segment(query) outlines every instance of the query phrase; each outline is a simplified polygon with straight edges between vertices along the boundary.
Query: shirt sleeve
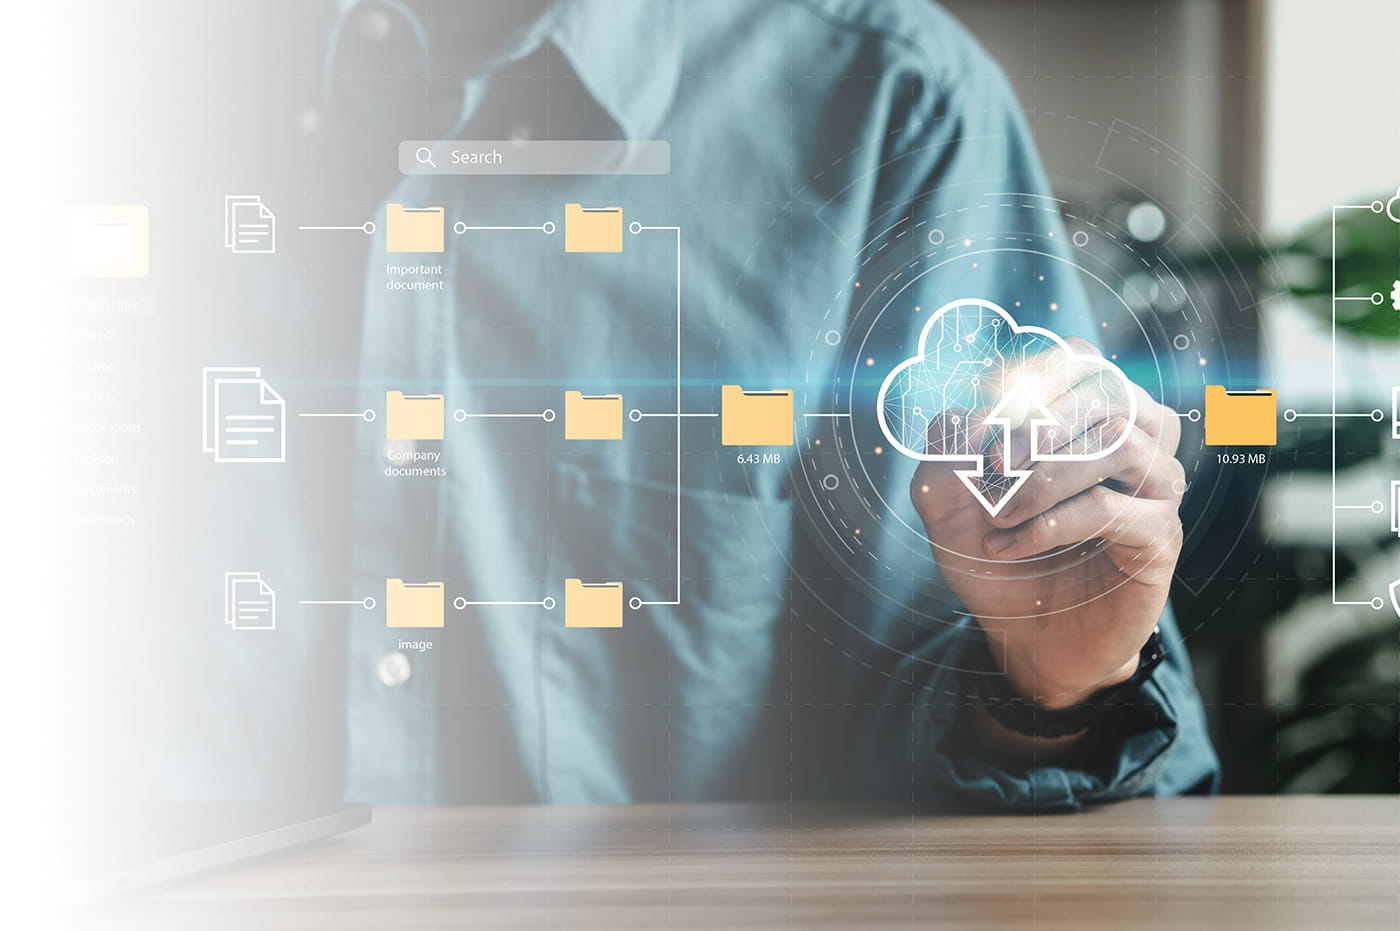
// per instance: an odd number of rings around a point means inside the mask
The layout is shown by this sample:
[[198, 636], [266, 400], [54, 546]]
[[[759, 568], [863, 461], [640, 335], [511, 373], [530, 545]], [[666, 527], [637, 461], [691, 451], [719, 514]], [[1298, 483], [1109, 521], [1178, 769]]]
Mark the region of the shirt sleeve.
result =
[[[1066, 238], [1060, 203], [1053, 198], [1019, 107], [1002, 73], [971, 39], [959, 33], [935, 50], [913, 55], [898, 93], [892, 93], [890, 124], [899, 126], [881, 154], [870, 222], [870, 282], [882, 281], [881, 262], [920, 260], [919, 251], [940, 268], [914, 284], [915, 304], [931, 310], [950, 300], [973, 297], [991, 300], [1010, 311], [1019, 322], [1094, 340], [1097, 328]], [[973, 675], [985, 675], [974, 658], [986, 651], [981, 628], [955, 604], [939, 578], [926, 544], [910, 547], [906, 528], [922, 526], [910, 505], [881, 528], [881, 552], [902, 553], [903, 566], [891, 566], [890, 578], [907, 578], [906, 598], [868, 598], [860, 609], [873, 641], [908, 645], [872, 701], [883, 710], [879, 723], [860, 734], [878, 772], [866, 772], [892, 797], [974, 801], [1004, 808], [1070, 808], [1129, 796], [1213, 791], [1218, 784], [1218, 770], [1184, 644], [1169, 609], [1159, 621], [1168, 657], [1081, 745], [1073, 760], [1008, 772], [982, 759], [956, 738], [976, 706]], [[920, 318], [913, 325], [889, 323], [868, 336], [873, 354], [892, 357], [915, 342]], [[884, 501], [906, 505], [914, 462], [888, 455], [889, 469], [881, 477]]]
[[[1203, 794], [1218, 789], [1219, 765], [1206, 734], [1203, 710], [1193, 682], [1189, 659], [1170, 609], [1158, 622], [1166, 655], [1151, 675], [1131, 692], [1117, 697], [1112, 717], [1097, 723], [1079, 744], [1083, 747], [1071, 761], [1010, 771], [981, 760], [958, 736], [975, 687], [969, 676], [990, 674], [984, 671], [953, 673], [944, 684], [944, 694], [959, 697], [958, 701], [929, 700], [916, 705], [913, 725], [932, 797], [971, 799], [994, 807], [1024, 809], [1068, 809], [1140, 795]], [[972, 655], [980, 634], [975, 623], [966, 618], [964, 634], [946, 645], [930, 643], [932, 651], [943, 651], [942, 664], [966, 670], [980, 665]]]

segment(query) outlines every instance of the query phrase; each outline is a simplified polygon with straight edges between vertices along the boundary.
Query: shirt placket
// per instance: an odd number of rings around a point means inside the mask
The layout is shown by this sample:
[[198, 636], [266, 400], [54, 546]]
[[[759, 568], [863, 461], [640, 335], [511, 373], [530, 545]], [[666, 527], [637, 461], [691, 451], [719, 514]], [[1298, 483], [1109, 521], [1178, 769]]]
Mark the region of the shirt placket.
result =
[[[425, 581], [443, 579], [440, 479], [392, 474], [436, 442], [386, 439], [385, 391], [438, 392], [446, 377], [445, 328], [450, 320], [450, 291], [391, 291], [386, 288], [385, 218], [379, 208], [366, 269], [345, 272], [364, 275], [360, 369], [357, 384], [356, 409], [376, 411], [380, 416], [358, 435], [354, 485], [351, 587], [355, 597], [374, 598], [374, 607], [355, 616], [347, 631], [347, 740], [346, 797], [416, 803], [430, 802], [436, 793], [439, 668], [435, 655], [401, 648], [401, 640], [431, 639], [431, 631], [398, 630], [386, 627], [386, 580]], [[330, 70], [331, 94], [351, 73], [363, 79], [362, 88], [376, 88], [376, 76], [409, 76], [422, 62], [421, 31], [402, 11], [388, 5], [364, 4], [346, 13]], [[382, 94], [349, 108], [337, 100], [332, 108], [357, 120], [384, 114], [385, 123], [374, 130], [388, 157], [403, 107], [421, 106], [421, 100], [395, 101], [393, 81], [382, 86]], [[408, 204], [434, 203], [433, 178], [400, 179], [386, 200]], [[410, 258], [443, 263], [442, 278], [448, 275], [446, 254]]]

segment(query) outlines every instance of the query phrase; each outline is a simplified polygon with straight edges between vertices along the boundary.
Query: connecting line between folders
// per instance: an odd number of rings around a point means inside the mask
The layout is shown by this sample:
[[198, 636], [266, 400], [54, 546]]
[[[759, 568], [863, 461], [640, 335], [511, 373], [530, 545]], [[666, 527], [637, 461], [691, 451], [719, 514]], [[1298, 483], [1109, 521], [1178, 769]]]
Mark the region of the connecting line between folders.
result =
[[463, 610], [470, 606], [534, 606], [541, 607], [548, 611], [553, 610], [556, 605], [556, 600], [552, 597], [546, 597], [540, 600], [532, 601], [471, 601], [459, 596], [454, 598], [452, 603], [455, 610]]
[[1383, 421], [1385, 415], [1381, 409], [1375, 409], [1369, 412], [1351, 413], [1344, 413], [1340, 412], [1334, 413], [1325, 412], [1315, 413], [1299, 412], [1289, 409], [1284, 411], [1283, 416], [1285, 420], [1290, 422], [1298, 418], [1327, 418], [1331, 419], [1352, 418], [1369, 418], [1377, 422]]
[[377, 601], [372, 597], [367, 597], [360, 600], [306, 600], [298, 601], [299, 605], [313, 606], [322, 605], [336, 606], [341, 605], [360, 606], [367, 610], [373, 610], [377, 605]]
[[556, 419], [557, 415], [556, 411], [552, 409], [546, 409], [540, 412], [496, 413], [478, 413], [468, 412], [462, 409], [456, 409], [453, 413], [453, 419], [460, 423], [470, 419], [540, 419], [547, 423], [552, 422]]
[[[555, 598], [548, 596], [539, 600], [469, 600], [457, 595], [453, 600], [452, 604], [455, 610], [463, 610], [470, 606], [530, 606], [541, 607], [548, 611], [553, 610], [557, 603]], [[359, 600], [301, 600], [296, 603], [305, 606], [359, 606], [366, 610], [372, 610], [377, 607], [378, 602], [374, 597], [369, 596]]]
[[[645, 606], [679, 606], [681, 602], [681, 543], [682, 539], [681, 474], [681, 436], [680, 421], [684, 414], [681, 408], [682, 396], [681, 391], [682, 337], [681, 318], [681, 231], [679, 226], [646, 226], [634, 221], [628, 227], [632, 235], [638, 235], [646, 231], [675, 232], [675, 290], [676, 294], [675, 317], [675, 333], [676, 337], [675, 354], [675, 411], [673, 415], [677, 421], [675, 436], [676, 501], [675, 520], [676, 529], [675, 540], [676, 560], [675, 567], [676, 595], [674, 600], [664, 601], [645, 601], [636, 596], [630, 598], [627, 603], [633, 611]], [[633, 413], [641, 414], [640, 410]]]
[[470, 225], [458, 220], [452, 225], [453, 232], [460, 235], [470, 231], [534, 231], [541, 232], [547, 235], [553, 235], [558, 227], [552, 220], [538, 225]]
[[[453, 419], [457, 422], [464, 422], [469, 419], [540, 419], [546, 422], [553, 422], [557, 417], [556, 410], [548, 409], [538, 412], [476, 413], [458, 409], [453, 412]], [[318, 412], [300, 413], [296, 416], [308, 418], [356, 418], [370, 423], [377, 419], [377, 413], [372, 409], [367, 409], [361, 412]]]
[[358, 418], [368, 423], [376, 420], [377, 414], [375, 410], [371, 409], [366, 409], [359, 412], [350, 412], [346, 413], [338, 412], [318, 412], [298, 413], [297, 417], [310, 418]]
[[[470, 225], [458, 220], [452, 227], [454, 233], [462, 235], [470, 231], [531, 231], [542, 232], [546, 235], [553, 235], [557, 229], [556, 223], [550, 221], [537, 225]], [[371, 220], [359, 225], [302, 225], [297, 228], [302, 231], [356, 231], [370, 236], [377, 230], [376, 224]]]
[[[638, 422], [643, 419], [656, 418], [719, 418], [721, 414], [714, 412], [644, 412], [638, 409], [634, 409], [629, 412], [628, 417], [633, 422]], [[846, 419], [851, 417], [851, 413], [809, 413], [801, 415], [805, 418], [821, 418]]]
[[299, 226], [298, 229], [304, 231], [356, 231], [361, 232], [367, 235], [372, 235], [376, 230], [376, 224], [372, 221], [367, 221], [360, 225], [311, 225]]
[[[548, 423], [557, 419], [557, 413], [553, 408], [537, 412], [470, 412], [457, 408], [452, 415], [454, 420], [460, 423], [470, 419], [539, 419]], [[718, 418], [722, 416], [717, 412], [676, 412], [670, 411], [644, 412], [639, 409], [632, 409], [627, 416], [633, 422], [656, 418]], [[354, 418], [372, 422], [378, 418], [373, 408], [360, 412], [318, 412], [298, 413], [298, 417], [313, 418]], [[847, 419], [851, 417], [851, 413], [805, 413], [803, 418], [818, 418]], [[1297, 414], [1301, 417], [1321, 417], [1332, 416], [1326, 414]], [[1372, 414], [1339, 414], [1338, 416], [1372, 416]]]

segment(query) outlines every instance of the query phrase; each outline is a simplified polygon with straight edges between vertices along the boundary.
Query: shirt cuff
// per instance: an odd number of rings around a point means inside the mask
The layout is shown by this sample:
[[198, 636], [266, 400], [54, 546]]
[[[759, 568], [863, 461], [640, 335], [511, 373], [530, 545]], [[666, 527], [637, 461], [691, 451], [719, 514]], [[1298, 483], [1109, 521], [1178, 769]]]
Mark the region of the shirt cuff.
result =
[[967, 740], [970, 714], [975, 710], [975, 676], [1001, 673], [985, 669], [985, 641], [979, 628], [969, 619], [951, 668], [965, 671], [951, 672], [941, 692], [959, 697], [941, 705], [927, 702], [921, 710], [927, 781], [939, 797], [978, 801], [997, 808], [1063, 810], [1150, 793], [1160, 777], [1179, 734], [1179, 718], [1169, 694], [1156, 679], [1162, 665], [1131, 691], [1115, 696], [1115, 708], [1077, 742], [1068, 759], [1057, 751], [1055, 765], [1035, 765], [1010, 770], [985, 762]]

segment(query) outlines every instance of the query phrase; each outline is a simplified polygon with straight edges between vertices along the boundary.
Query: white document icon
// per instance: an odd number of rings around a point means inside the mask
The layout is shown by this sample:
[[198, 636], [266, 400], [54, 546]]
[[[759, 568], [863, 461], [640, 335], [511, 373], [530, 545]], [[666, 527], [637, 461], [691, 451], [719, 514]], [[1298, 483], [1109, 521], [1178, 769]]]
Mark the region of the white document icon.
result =
[[285, 463], [285, 401], [261, 376], [259, 368], [205, 367], [203, 371], [203, 452], [213, 453], [215, 462], [270, 463]]
[[259, 572], [225, 572], [225, 623], [237, 630], [275, 630], [275, 592], [262, 580]]
[[235, 253], [275, 253], [276, 229], [276, 217], [262, 202], [259, 195], [225, 195], [225, 246]]

